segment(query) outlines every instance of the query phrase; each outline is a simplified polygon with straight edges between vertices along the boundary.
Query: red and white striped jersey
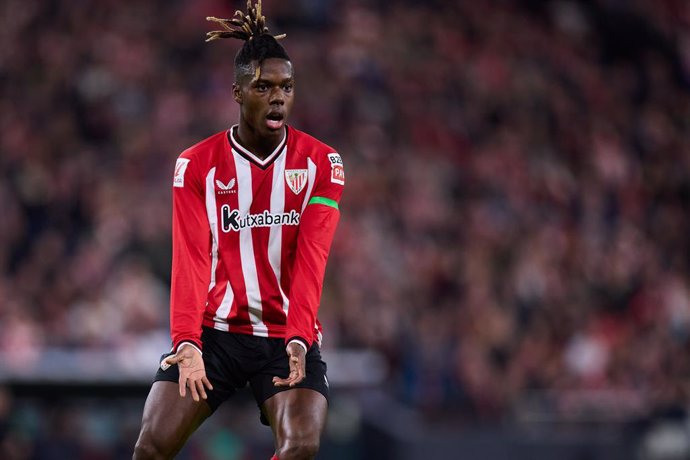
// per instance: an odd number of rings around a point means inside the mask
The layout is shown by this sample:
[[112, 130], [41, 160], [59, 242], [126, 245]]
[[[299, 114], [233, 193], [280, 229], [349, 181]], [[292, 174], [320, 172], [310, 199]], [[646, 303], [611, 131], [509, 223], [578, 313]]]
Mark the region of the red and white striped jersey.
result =
[[321, 327], [316, 316], [321, 294], [326, 262], [339, 216], [338, 206], [344, 184], [344, 172], [341, 157], [330, 147], [300, 131], [287, 126], [285, 138], [269, 156], [262, 160], [236, 142], [234, 127], [229, 130], [216, 134], [184, 151], [177, 160], [173, 182], [173, 253], [171, 291], [171, 332], [174, 350], [184, 340], [201, 347], [201, 325], [236, 333], [290, 339], [299, 338], [308, 346], [320, 338]]

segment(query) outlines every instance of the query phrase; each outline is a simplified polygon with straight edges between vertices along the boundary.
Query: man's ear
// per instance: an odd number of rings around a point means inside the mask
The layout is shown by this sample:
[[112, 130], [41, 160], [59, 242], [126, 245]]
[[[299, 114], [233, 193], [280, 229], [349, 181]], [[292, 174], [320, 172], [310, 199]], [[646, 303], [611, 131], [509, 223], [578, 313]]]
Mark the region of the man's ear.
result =
[[237, 83], [233, 83], [232, 90], [234, 100], [239, 104], [242, 104], [242, 94], [240, 85]]

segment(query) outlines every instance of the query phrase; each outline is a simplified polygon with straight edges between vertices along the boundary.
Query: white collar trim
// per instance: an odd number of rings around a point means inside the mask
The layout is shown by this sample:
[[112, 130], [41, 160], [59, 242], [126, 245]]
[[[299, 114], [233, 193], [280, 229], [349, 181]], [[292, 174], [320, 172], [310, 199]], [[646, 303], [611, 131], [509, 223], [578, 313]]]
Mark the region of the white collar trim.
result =
[[240, 150], [243, 154], [252, 159], [253, 161], [262, 166], [265, 166], [274, 160], [276, 156], [280, 154], [284, 147], [287, 135], [287, 127], [283, 128], [284, 133], [283, 137], [278, 145], [273, 152], [264, 159], [261, 159], [254, 154], [250, 151], [245, 148], [239, 143], [234, 134], [234, 129], [238, 127], [238, 125], [233, 125], [230, 129], [230, 135], [232, 139], [232, 143], [231, 148]]

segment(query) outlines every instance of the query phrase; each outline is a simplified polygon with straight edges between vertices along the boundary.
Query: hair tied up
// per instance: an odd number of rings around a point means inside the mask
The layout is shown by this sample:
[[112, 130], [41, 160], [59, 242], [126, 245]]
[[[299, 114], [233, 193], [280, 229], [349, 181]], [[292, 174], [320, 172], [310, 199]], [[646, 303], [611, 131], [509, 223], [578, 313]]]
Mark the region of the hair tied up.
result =
[[[224, 19], [211, 16], [206, 18], [208, 21], [220, 24], [223, 30], [210, 31], [207, 34], [206, 42], [226, 38], [233, 38], [245, 41], [249, 41], [259, 36], [266, 34], [270, 35], [269, 30], [265, 25], [266, 21], [265, 17], [261, 13], [261, 0], [258, 0], [253, 8], [250, 0], [247, 0], [246, 14], [240, 10], [236, 11], [232, 19]], [[286, 34], [281, 34], [272, 37], [278, 40], [286, 37]]]

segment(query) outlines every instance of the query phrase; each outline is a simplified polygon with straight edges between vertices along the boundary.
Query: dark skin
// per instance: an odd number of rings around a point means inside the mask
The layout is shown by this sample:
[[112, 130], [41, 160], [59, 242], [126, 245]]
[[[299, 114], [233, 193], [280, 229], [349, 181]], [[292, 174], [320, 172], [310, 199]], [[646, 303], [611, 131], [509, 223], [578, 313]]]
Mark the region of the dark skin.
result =
[[[167, 364], [178, 366], [180, 377], [178, 383], [160, 381], [153, 384], [145, 405], [140, 433], [133, 459], [170, 459], [176, 455], [189, 437], [212, 412], [207, 402], [207, 390], [212, 390], [212, 384], [207, 378], [201, 354], [194, 348], [183, 344], [175, 355], [166, 358]], [[305, 350], [300, 344], [293, 342], [286, 346], [290, 372], [287, 377], [274, 376], [272, 381], [275, 386], [293, 388], [274, 395], [261, 405], [261, 409], [269, 422], [274, 435], [276, 453], [280, 460], [313, 459], [326, 421], [327, 403], [325, 397], [315, 390], [293, 387], [303, 381], [306, 375]], [[294, 92], [294, 80], [291, 62], [283, 59], [271, 58], [261, 64], [259, 71], [245, 76], [233, 85], [233, 97], [240, 106], [240, 119], [237, 134], [240, 143], [260, 158], [265, 158], [274, 151], [285, 135], [285, 125], [293, 104]]]
[[[285, 134], [284, 126], [292, 108], [294, 97], [294, 80], [291, 62], [282, 59], [272, 58], [264, 61], [259, 69], [258, 78], [256, 72], [241, 77], [239, 81], [233, 84], [233, 97], [240, 106], [240, 119], [237, 133], [239, 142], [246, 148], [262, 159], [269, 156], [282, 140]], [[267, 126], [268, 117], [279, 118], [277, 126]]]

